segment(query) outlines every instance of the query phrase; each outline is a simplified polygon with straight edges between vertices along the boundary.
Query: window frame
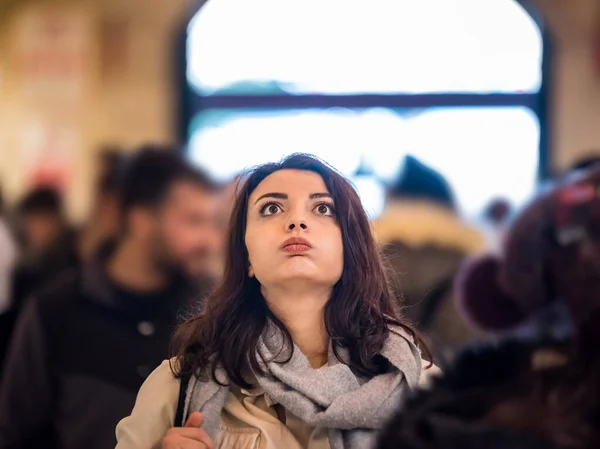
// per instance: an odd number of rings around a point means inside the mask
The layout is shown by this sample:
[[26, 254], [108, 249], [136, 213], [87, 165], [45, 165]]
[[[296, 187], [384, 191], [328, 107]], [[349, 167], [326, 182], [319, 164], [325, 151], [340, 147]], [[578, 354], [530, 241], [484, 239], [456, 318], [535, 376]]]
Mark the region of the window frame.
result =
[[[187, 57], [188, 25], [208, 0], [199, 0], [190, 10], [186, 17], [177, 40], [176, 63], [176, 86], [178, 93], [178, 113], [176, 117], [177, 139], [184, 149], [190, 137], [190, 125], [196, 115], [205, 110], [233, 110], [254, 109], [259, 110], [332, 108], [363, 109], [369, 108], [412, 109], [478, 107], [527, 107], [538, 117], [540, 133], [538, 153], [539, 163], [537, 173], [539, 182], [547, 179], [552, 175], [550, 154], [549, 113], [549, 94], [551, 86], [551, 73], [552, 45], [550, 36], [546, 28], [540, 26], [543, 44], [542, 49], [541, 85], [538, 93], [500, 93], [482, 94], [478, 93], [374, 94], [331, 95], [321, 94], [288, 94], [284, 93], [249, 95], [220, 95], [202, 96], [190, 86], [187, 77]], [[519, 2], [539, 26], [539, 16], [533, 6], [526, 2]]]

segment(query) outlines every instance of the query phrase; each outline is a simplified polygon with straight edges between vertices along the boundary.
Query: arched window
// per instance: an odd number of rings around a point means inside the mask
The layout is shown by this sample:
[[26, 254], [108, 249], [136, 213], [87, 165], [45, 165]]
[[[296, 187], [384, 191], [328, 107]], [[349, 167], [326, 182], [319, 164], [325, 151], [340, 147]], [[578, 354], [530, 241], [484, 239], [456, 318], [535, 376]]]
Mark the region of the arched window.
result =
[[442, 172], [454, 186], [460, 206], [467, 213], [479, 212], [492, 197], [503, 196], [517, 203], [527, 198], [535, 188], [540, 162], [543, 42], [540, 25], [514, 0], [356, 0], [210, 0], [198, 10], [187, 27], [186, 72], [188, 102], [187, 135], [189, 158], [226, 180], [241, 169], [298, 151], [317, 154], [354, 180], [366, 208], [373, 217], [381, 211], [384, 183], [397, 173], [404, 155], [410, 153]]

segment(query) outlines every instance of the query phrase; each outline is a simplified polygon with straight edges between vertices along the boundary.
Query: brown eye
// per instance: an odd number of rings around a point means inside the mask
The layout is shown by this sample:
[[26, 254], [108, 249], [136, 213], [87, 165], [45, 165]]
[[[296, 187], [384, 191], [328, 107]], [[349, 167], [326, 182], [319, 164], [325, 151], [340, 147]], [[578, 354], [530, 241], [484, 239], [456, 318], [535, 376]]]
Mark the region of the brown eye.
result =
[[282, 211], [281, 207], [277, 204], [273, 203], [268, 203], [261, 208], [260, 213], [265, 216], [269, 216], [278, 214]]
[[321, 215], [326, 216], [333, 216], [334, 214], [333, 206], [328, 204], [323, 203], [316, 206], [316, 212]]

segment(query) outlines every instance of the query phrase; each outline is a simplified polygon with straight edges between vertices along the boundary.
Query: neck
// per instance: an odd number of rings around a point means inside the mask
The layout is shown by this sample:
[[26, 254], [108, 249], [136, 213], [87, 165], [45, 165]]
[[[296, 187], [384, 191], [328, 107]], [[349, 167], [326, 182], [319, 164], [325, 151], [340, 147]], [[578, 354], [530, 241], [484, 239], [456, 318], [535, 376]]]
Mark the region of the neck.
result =
[[126, 237], [119, 245], [112, 257], [109, 259], [107, 268], [110, 278], [117, 283], [127, 288], [139, 291], [150, 291], [157, 290], [165, 286], [167, 281], [165, 275], [157, 269], [147, 251], [147, 246], [131, 240]]
[[331, 290], [329, 289], [298, 294], [287, 290], [267, 290], [263, 288], [263, 294], [272, 313], [281, 320], [289, 331], [295, 344], [307, 358], [313, 368], [319, 368], [327, 363], [329, 343], [329, 337], [326, 330], [324, 320], [324, 309], [331, 295]]
[[87, 260], [93, 257], [98, 249], [98, 248], [111, 234], [106, 226], [102, 223], [101, 218], [87, 224], [81, 231], [78, 237], [77, 246], [79, 254], [82, 260]]

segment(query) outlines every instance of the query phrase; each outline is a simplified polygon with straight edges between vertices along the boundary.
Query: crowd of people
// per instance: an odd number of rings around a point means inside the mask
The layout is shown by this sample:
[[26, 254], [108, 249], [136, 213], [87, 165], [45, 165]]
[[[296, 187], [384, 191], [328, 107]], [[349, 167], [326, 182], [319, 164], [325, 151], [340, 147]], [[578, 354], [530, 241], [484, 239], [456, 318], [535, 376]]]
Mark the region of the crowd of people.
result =
[[224, 234], [220, 199], [221, 189], [209, 176], [186, 163], [174, 149], [147, 147], [131, 157], [109, 163], [101, 174], [94, 209], [89, 222], [79, 229], [68, 227], [59, 193], [47, 188], [36, 189], [21, 202], [17, 210], [22, 232], [23, 251], [12, 275], [12, 302], [5, 319], [15, 323], [8, 341], [0, 388], [0, 447], [106, 448], [115, 446], [114, 427], [119, 420], [130, 412], [138, 389], [149, 373], [167, 357], [170, 337], [182, 315], [210, 290], [218, 268]]
[[211, 449], [598, 448], [598, 325], [600, 302], [595, 299], [600, 277], [600, 168], [593, 158], [541, 190], [533, 201], [512, 218], [509, 205], [497, 199], [485, 213], [498, 229], [494, 236], [462, 218], [451, 187], [440, 174], [411, 156], [407, 157], [396, 180], [388, 186], [385, 212], [371, 223], [352, 184], [329, 165], [309, 155], [298, 154], [253, 168], [225, 186], [190, 164], [176, 148], [145, 146], [131, 153], [108, 152], [102, 156], [90, 218], [81, 227], [70, 226], [60, 192], [43, 185], [28, 193], [12, 210], [4, 204], [0, 226], [0, 449], [25, 448]]

